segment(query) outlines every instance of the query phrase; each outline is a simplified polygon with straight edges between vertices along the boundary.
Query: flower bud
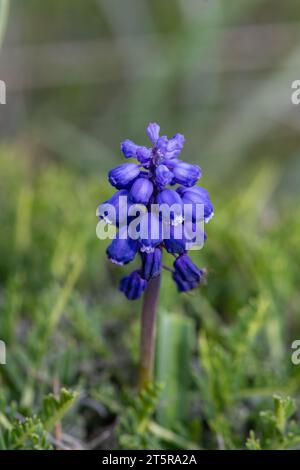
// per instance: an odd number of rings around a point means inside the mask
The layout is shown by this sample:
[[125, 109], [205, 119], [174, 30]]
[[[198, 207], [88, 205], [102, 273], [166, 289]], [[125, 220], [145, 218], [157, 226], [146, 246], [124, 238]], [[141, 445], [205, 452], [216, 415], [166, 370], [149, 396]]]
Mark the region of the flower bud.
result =
[[148, 280], [157, 276], [161, 273], [161, 268], [162, 254], [161, 249], [157, 248], [155, 248], [155, 250], [151, 253], [141, 253], [142, 263], [142, 274], [144, 279]]
[[120, 165], [110, 171], [108, 175], [109, 182], [118, 189], [123, 189], [134, 179], [139, 175], [140, 171], [138, 165], [134, 163], [127, 163]]
[[153, 184], [149, 179], [145, 178], [137, 178], [134, 182], [130, 190], [130, 195], [133, 202], [143, 204], [148, 204], [151, 196], [153, 192]]
[[193, 186], [201, 176], [201, 170], [198, 166], [189, 164], [178, 160], [173, 161], [171, 160], [166, 163], [169, 169], [173, 172], [174, 176], [174, 180], [175, 182], [184, 186], [189, 187]]
[[173, 278], [177, 286], [178, 291], [183, 292], [191, 290], [199, 286], [205, 277], [205, 270], [200, 269], [195, 265], [187, 254], [183, 254], [176, 259], [174, 263], [174, 267]]
[[121, 147], [120, 148], [126, 158], [136, 157], [136, 154], [138, 147], [135, 143], [128, 139], [127, 139], [121, 143]]
[[123, 278], [122, 279], [120, 283], [120, 289], [125, 295], [129, 300], [135, 300], [141, 297], [141, 296], [147, 285], [147, 281], [141, 277], [140, 272], [138, 271], [133, 271], [131, 274]]
[[174, 176], [172, 172], [170, 171], [166, 165], [160, 164], [162, 165], [157, 166], [156, 170], [155, 171], [155, 180], [158, 187], [163, 188], [172, 182]]
[[160, 127], [158, 124], [154, 123], [149, 123], [149, 124], [146, 129], [147, 134], [152, 143], [155, 144], [157, 141], [159, 137]]
[[117, 232], [116, 236], [108, 247], [106, 251], [109, 259], [112, 263], [116, 264], [121, 265], [127, 264], [133, 260], [138, 250], [138, 244], [137, 240], [134, 240], [129, 237], [127, 227], [121, 227], [119, 231]]

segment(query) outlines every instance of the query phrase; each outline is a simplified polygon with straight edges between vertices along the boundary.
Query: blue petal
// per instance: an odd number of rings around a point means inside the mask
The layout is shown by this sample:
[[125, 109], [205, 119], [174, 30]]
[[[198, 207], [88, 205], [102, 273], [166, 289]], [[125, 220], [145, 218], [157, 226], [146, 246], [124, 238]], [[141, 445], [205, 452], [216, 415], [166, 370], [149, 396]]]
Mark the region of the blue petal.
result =
[[165, 154], [165, 158], [170, 159], [178, 157], [183, 147], [185, 142], [185, 137], [181, 134], [175, 134], [168, 142], [167, 148]]
[[139, 175], [140, 171], [138, 165], [134, 163], [125, 163], [118, 166], [110, 171], [108, 175], [109, 182], [118, 189], [122, 189], [126, 188], [131, 181]]
[[184, 254], [178, 257], [177, 257], [174, 263], [175, 272], [176, 270], [184, 281], [191, 283], [200, 283], [200, 282], [204, 275], [204, 271], [199, 268], [195, 265], [191, 259], [187, 254]]
[[125, 223], [128, 217], [128, 210], [132, 203], [129, 197], [129, 192], [124, 189], [118, 191], [109, 199], [103, 203], [98, 206], [97, 211], [97, 216], [108, 224], [112, 224], [118, 226]]
[[143, 265], [142, 266], [142, 274], [144, 279], [148, 280], [151, 278], [157, 277], [161, 272], [162, 253], [161, 249], [157, 248], [155, 248], [155, 250], [151, 253], [141, 253], [142, 261]]
[[178, 193], [174, 190], [170, 189], [165, 189], [157, 194], [156, 202], [160, 205], [160, 211], [163, 220], [170, 222], [175, 225], [182, 223], [183, 219], [183, 205], [182, 200]]
[[166, 163], [173, 173], [175, 182], [184, 186], [189, 187], [194, 186], [197, 181], [201, 176], [201, 170], [198, 166], [189, 164], [181, 161], [175, 160], [173, 164], [171, 160]]
[[147, 281], [141, 277], [140, 272], [138, 271], [133, 271], [131, 274], [123, 278], [122, 279], [120, 283], [120, 288], [121, 292], [123, 292], [129, 300], [135, 300], [141, 297], [141, 296], [147, 285]]
[[181, 187], [176, 190], [181, 196], [184, 204], [193, 204], [194, 206], [192, 210], [192, 214], [193, 220], [202, 220], [197, 217], [195, 205], [198, 204], [204, 205], [204, 219], [206, 223], [211, 219], [214, 214], [214, 209], [212, 204], [210, 198], [208, 191], [201, 187], [195, 186], [196, 187], [187, 188]]
[[121, 143], [121, 150], [126, 158], [136, 157], [136, 153], [138, 148], [139, 148], [135, 143], [128, 139], [127, 139]]
[[146, 166], [149, 164], [152, 154], [151, 149], [147, 148], [143, 146], [139, 146], [136, 152], [136, 157], [139, 162], [143, 165]]
[[174, 271], [172, 275], [173, 279], [175, 282], [177, 286], [177, 290], [180, 292], [186, 292], [191, 290], [199, 286], [199, 283], [197, 282], [189, 282], [187, 281], [183, 278], [181, 276], [177, 271]]
[[162, 223], [159, 219], [159, 217], [154, 213], [149, 212], [143, 215], [141, 224], [145, 230], [146, 233], [143, 232], [143, 229], [141, 229], [141, 233], [139, 241], [140, 247], [140, 252], [151, 253], [155, 251], [155, 247], [161, 243], [163, 239], [162, 227]]
[[161, 136], [156, 143], [156, 149], [163, 155], [165, 155], [166, 150], [167, 152], [168, 145], [168, 141], [169, 143], [167, 136]]
[[160, 127], [158, 124], [154, 123], [149, 123], [149, 124], [146, 129], [147, 134], [152, 143], [155, 144], [157, 141], [159, 137]]
[[129, 237], [127, 227], [121, 227], [115, 238], [106, 250], [108, 257], [112, 263], [116, 264], [121, 265], [127, 264], [133, 260], [138, 250], [138, 244], [137, 240], [134, 240]]
[[132, 199], [135, 203], [148, 204], [148, 203], [153, 192], [153, 184], [149, 179], [143, 178], [137, 178], [134, 182], [131, 188], [130, 193]]
[[171, 183], [174, 177], [173, 173], [169, 170], [167, 166], [163, 165], [160, 165], [156, 168], [155, 173], [155, 181], [157, 185], [161, 188]]
[[184, 235], [184, 228], [183, 224], [175, 226], [172, 225], [168, 226], [164, 226], [164, 245], [166, 249], [169, 253], [176, 254], [182, 254], [186, 252], [186, 241]]

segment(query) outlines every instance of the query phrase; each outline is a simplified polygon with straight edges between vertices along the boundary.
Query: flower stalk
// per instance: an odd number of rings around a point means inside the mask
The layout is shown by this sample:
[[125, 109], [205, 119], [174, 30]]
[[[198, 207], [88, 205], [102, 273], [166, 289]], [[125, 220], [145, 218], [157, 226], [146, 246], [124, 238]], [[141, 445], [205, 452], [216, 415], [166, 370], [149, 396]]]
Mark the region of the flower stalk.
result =
[[[193, 248], [201, 248], [206, 238], [205, 230], [201, 223], [208, 222], [213, 215], [213, 207], [207, 190], [196, 184], [203, 174], [197, 165], [187, 163], [178, 159], [184, 145], [185, 139], [183, 135], [178, 133], [171, 138], [160, 134], [160, 125], [151, 122], [145, 129], [151, 142], [151, 147], [140, 146], [128, 139], [121, 143], [121, 151], [126, 159], [133, 158], [136, 162], [124, 163], [110, 170], [108, 174], [109, 183], [118, 190], [111, 198], [98, 206], [96, 213], [102, 226], [113, 225], [117, 229], [111, 242], [106, 251], [110, 261], [117, 265], [128, 265], [138, 254], [140, 261], [139, 267], [121, 279], [119, 288], [129, 300], [137, 300], [144, 294], [141, 323], [140, 360], [138, 385], [140, 391], [153, 381], [156, 319], [160, 287], [161, 273], [163, 267], [170, 272], [179, 292], [187, 292], [201, 285], [205, 277], [205, 271], [194, 264], [187, 251]], [[173, 269], [163, 265], [163, 251], [174, 256]]]
[[138, 383], [138, 387], [141, 392], [147, 385], [153, 381], [154, 360], [155, 354], [156, 321], [159, 296], [161, 279], [160, 275], [149, 280], [148, 285], [144, 294], [141, 322], [140, 351], [140, 359]]

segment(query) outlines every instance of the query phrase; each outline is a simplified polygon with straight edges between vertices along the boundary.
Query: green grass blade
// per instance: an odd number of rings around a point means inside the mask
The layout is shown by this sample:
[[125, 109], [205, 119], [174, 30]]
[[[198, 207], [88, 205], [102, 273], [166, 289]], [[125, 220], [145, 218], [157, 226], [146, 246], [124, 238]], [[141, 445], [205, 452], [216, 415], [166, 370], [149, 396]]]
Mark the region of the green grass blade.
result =
[[163, 390], [161, 393], [161, 401], [162, 405], [158, 413], [158, 422], [165, 426], [172, 426], [176, 420], [187, 418], [188, 408], [188, 399], [189, 385], [191, 374], [191, 350], [194, 343], [194, 326], [192, 320], [181, 315], [165, 312], [161, 312], [159, 316], [158, 327], [157, 350], [156, 373], [156, 380], [164, 384]]

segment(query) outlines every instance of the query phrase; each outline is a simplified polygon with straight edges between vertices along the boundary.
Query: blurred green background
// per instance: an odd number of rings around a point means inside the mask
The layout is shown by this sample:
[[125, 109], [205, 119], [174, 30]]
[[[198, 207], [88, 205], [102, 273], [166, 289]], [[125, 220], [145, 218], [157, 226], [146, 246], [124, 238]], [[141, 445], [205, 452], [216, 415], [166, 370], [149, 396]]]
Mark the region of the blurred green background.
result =
[[[300, 337], [299, 303], [300, 263], [299, 152], [300, 109], [291, 103], [291, 83], [300, 78], [300, 11], [297, 1], [265, 0], [43, 0], [0, 0], [0, 79], [7, 83], [7, 105], [0, 105], [0, 309], [0, 337], [7, 345], [7, 365], [0, 365], [0, 448], [152, 449], [295, 448], [300, 442], [299, 386], [300, 368], [291, 363], [291, 342]], [[96, 206], [113, 193], [105, 177], [109, 168], [122, 162], [119, 145], [126, 137], [145, 145], [145, 127], [149, 121], [159, 122], [165, 134], [183, 133], [187, 140], [182, 158], [201, 165], [204, 185], [210, 192], [216, 215], [207, 228], [208, 239], [205, 248], [192, 256], [210, 272], [207, 285], [189, 295], [178, 295], [167, 272], [164, 276], [157, 333], [156, 384], [140, 396], [136, 396], [140, 302], [127, 302], [117, 289], [119, 279], [129, 270], [109, 265], [104, 254], [107, 243], [96, 239]]]

